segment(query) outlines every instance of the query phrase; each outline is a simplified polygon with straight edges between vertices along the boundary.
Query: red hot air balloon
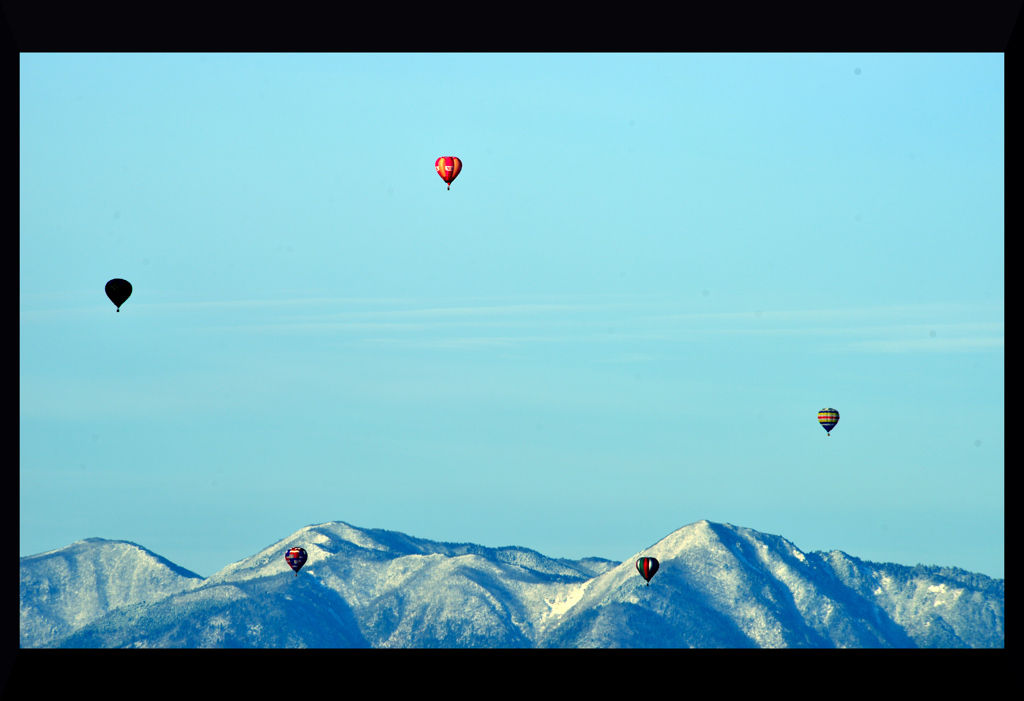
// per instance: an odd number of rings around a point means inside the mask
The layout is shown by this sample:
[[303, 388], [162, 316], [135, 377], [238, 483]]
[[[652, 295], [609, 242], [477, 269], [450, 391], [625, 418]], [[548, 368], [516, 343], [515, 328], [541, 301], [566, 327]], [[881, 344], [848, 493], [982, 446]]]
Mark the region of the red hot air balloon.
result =
[[462, 170], [462, 163], [460, 159], [456, 157], [440, 157], [435, 162], [435, 168], [440, 176], [448, 185], [450, 191], [450, 185]]
[[289, 565], [295, 572], [295, 576], [297, 577], [298, 572], [307, 560], [307, 553], [302, 547], [293, 547], [288, 550], [285, 556], [285, 558]]
[[641, 557], [636, 562], [636, 568], [641, 575], [647, 582], [648, 587], [650, 581], [659, 569], [659, 563], [657, 559], [649, 557]]

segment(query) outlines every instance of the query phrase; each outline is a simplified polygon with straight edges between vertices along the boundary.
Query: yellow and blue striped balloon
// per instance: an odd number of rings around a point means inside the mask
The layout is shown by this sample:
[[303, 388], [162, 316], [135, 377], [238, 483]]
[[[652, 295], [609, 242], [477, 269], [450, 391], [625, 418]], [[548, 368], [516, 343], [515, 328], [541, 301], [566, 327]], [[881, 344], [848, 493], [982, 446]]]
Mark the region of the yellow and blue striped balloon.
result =
[[818, 412], [818, 421], [827, 432], [830, 436], [830, 432], [838, 422], [840, 417], [839, 412], [832, 408], [824, 408]]

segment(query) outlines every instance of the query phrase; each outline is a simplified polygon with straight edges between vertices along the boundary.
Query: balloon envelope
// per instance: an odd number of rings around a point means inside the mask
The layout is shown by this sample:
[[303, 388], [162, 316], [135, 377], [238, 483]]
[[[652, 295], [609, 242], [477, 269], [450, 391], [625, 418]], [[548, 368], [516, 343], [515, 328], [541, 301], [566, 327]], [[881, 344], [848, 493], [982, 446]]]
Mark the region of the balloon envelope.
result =
[[450, 191], [450, 185], [461, 171], [462, 163], [460, 159], [456, 157], [440, 157], [435, 162], [435, 168], [439, 175], [448, 185]]
[[285, 558], [289, 565], [295, 572], [297, 577], [298, 572], [307, 560], [307, 553], [303, 548], [297, 547], [292, 547], [286, 553]]
[[838, 423], [840, 417], [839, 412], [831, 408], [824, 408], [818, 412], [818, 421], [828, 433], [826, 434], [830, 436], [830, 432], [834, 426]]
[[636, 562], [636, 568], [643, 578], [648, 582], [648, 587], [651, 579], [657, 572], [659, 567], [659, 563], [657, 559], [650, 557], [641, 557]]
[[108, 297], [115, 304], [118, 312], [120, 306], [128, 299], [132, 292], [132, 285], [126, 280], [116, 278], [106, 282], [105, 291]]

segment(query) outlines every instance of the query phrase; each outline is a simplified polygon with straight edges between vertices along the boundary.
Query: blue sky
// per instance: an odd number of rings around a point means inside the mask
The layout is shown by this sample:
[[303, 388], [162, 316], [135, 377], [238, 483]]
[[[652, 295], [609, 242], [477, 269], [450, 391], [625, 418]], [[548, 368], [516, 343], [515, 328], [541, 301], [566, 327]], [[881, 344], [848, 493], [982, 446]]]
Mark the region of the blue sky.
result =
[[[552, 557], [628, 559], [677, 528], [704, 518], [783, 535], [803, 550], [838, 549], [868, 560], [943, 565], [1004, 577], [1004, 64], [1002, 54], [442, 55], [22, 54], [20, 58], [20, 553], [34, 555], [90, 536], [135, 541], [205, 576], [309, 524], [337, 520], [439, 540], [527, 546]], [[130, 280], [135, 291], [117, 314], [102, 290], [114, 276]], [[460, 157], [465, 166], [449, 192], [433, 169], [439, 155]], [[815, 420], [826, 405], [842, 414], [830, 437]]]

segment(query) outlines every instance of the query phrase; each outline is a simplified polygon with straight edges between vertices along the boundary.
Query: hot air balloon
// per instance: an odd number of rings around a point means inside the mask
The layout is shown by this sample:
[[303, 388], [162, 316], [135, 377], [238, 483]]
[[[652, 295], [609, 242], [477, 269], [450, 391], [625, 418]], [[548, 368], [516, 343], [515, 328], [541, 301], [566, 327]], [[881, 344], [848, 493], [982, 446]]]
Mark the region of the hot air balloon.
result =
[[132, 292], [132, 285], [126, 280], [116, 278], [107, 282], [105, 288], [106, 295], [117, 306], [117, 312], [119, 312], [119, 307], [128, 299]]
[[650, 581], [659, 569], [659, 563], [657, 559], [649, 557], [641, 557], [636, 562], [636, 568], [641, 575], [647, 582], [648, 587]]
[[285, 558], [289, 565], [295, 572], [296, 578], [298, 573], [307, 560], [307, 553], [302, 547], [292, 547], [285, 553]]
[[448, 185], [450, 191], [450, 185], [459, 174], [462, 168], [462, 163], [460, 159], [456, 157], [440, 157], [435, 162], [435, 168], [440, 176]]
[[827, 432], [827, 436], [830, 436], [830, 432], [838, 422], [840, 417], [839, 412], [831, 408], [824, 408], [818, 412], [818, 420], [819, 422]]

